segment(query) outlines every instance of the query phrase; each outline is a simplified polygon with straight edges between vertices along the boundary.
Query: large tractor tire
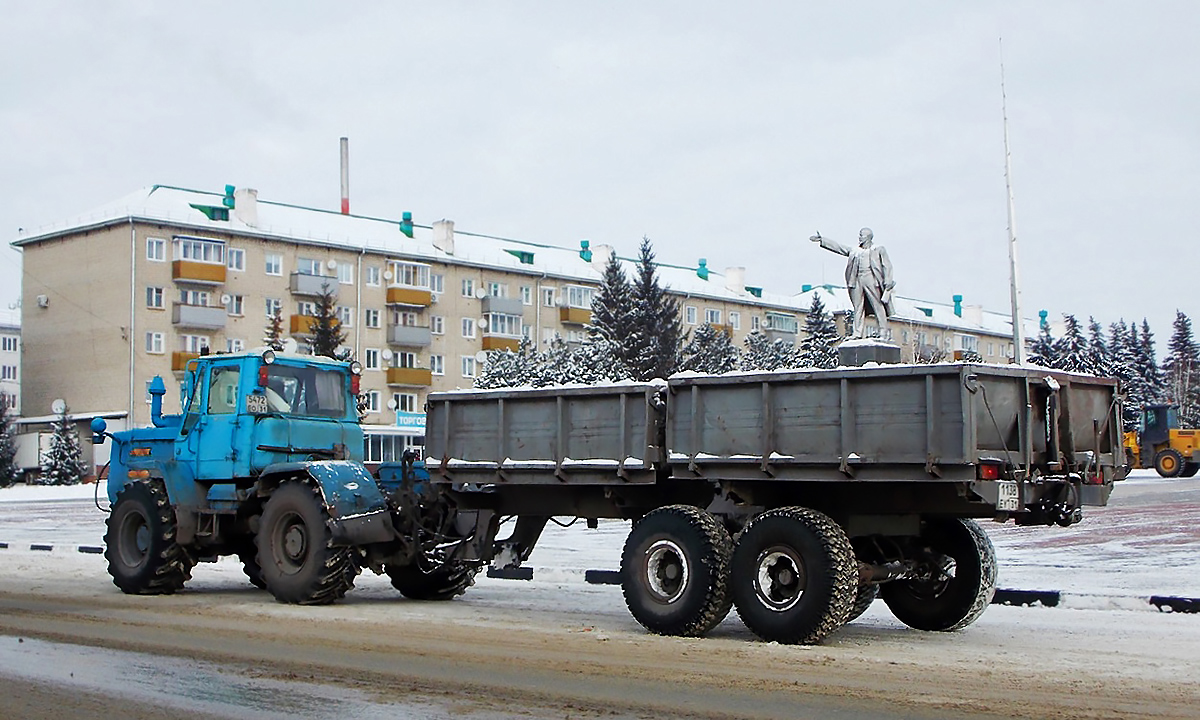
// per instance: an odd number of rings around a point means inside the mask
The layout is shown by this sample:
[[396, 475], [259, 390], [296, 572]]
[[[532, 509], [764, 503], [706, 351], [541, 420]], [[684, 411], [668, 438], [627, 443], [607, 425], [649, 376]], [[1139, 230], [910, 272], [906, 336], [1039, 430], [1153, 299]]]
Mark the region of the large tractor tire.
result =
[[806, 508], [787, 507], [765, 512], [752, 519], [738, 537], [733, 556], [732, 593], [739, 615], [748, 627], [762, 639], [787, 644], [816, 644], [846, 622], [858, 595], [858, 570], [853, 548], [843, 529], [825, 514]]
[[300, 481], [287, 481], [275, 490], [265, 504], [256, 540], [258, 566], [266, 589], [279, 601], [293, 604], [318, 605], [331, 603], [344, 596], [352, 585], [359, 569], [349, 548], [333, 546], [331, 533], [326, 524], [327, 513], [315, 487]]
[[449, 600], [463, 594], [473, 583], [480, 567], [460, 562], [453, 562], [441, 566], [426, 574], [418, 565], [386, 565], [385, 570], [394, 588], [404, 596], [413, 600], [436, 601]]
[[1180, 474], [1180, 477], [1189, 478], [1195, 476], [1200, 469], [1200, 463], [1190, 462], [1186, 462]]
[[728, 587], [732, 541], [726, 528], [712, 515], [694, 506], [674, 505], [657, 508], [638, 520], [624, 544], [621, 563], [622, 590], [628, 608], [635, 619], [650, 631], [662, 635], [701, 637], [727, 617], [731, 606]]
[[858, 587], [857, 594], [845, 621], [845, 623], [849, 623], [855, 620], [865, 613], [872, 603], [877, 599], [879, 586], [871, 584], [869, 585], [861, 585]]
[[989, 605], [995, 592], [997, 569], [994, 547], [986, 534], [974, 520], [949, 518], [926, 521], [921, 537], [922, 555], [918, 558], [917, 577], [885, 583], [879, 593], [897, 619], [915, 629], [931, 631], [953, 631], [966, 627], [979, 618]]
[[1173, 478], [1178, 476], [1183, 472], [1185, 464], [1181, 454], [1173, 449], [1166, 449], [1161, 451], [1155, 456], [1154, 463], [1155, 469], [1161, 477], [1168, 478]]
[[257, 560], [257, 550], [252, 541], [238, 550], [237, 555], [242, 564], [244, 573], [251, 584], [260, 589], [265, 589], [266, 585], [262, 577], [262, 572]]
[[127, 485], [120, 492], [107, 520], [105, 555], [114, 584], [127, 594], [170, 594], [180, 590], [189, 579], [195, 561], [177, 541], [177, 521], [164, 487], [157, 481], [139, 481]]

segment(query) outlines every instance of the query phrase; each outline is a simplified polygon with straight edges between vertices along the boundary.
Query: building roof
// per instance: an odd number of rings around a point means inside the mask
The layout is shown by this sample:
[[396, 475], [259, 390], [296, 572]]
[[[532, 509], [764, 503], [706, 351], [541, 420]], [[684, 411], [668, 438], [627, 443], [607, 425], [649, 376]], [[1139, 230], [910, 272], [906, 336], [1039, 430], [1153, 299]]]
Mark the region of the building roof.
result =
[[[207, 232], [232, 233], [351, 250], [419, 261], [463, 264], [597, 285], [603, 269], [581, 257], [581, 247], [563, 247], [464, 231], [456, 228], [453, 256], [434, 246], [432, 226], [414, 223], [412, 239], [401, 233], [398, 220], [342, 213], [258, 199], [255, 225], [246, 224], [231, 210], [228, 220], [213, 220], [195, 206], [221, 207], [224, 194], [154, 184], [68, 220], [22, 233], [11, 245], [19, 248], [74, 232], [134, 220], [169, 224], [200, 234]], [[840, 286], [824, 285], [795, 294], [773, 292], [766, 289], [731, 288], [725, 272], [673, 264], [662, 258], [656, 258], [661, 283], [677, 294], [721, 301], [739, 301], [787, 312], [802, 313], [810, 309], [813, 292], [820, 293], [829, 312], [844, 312], [851, 308], [846, 291]], [[951, 305], [898, 296], [895, 303], [896, 320], [980, 333], [1011, 335], [1011, 321], [1009, 315], [985, 311], [977, 306], [967, 306], [959, 316]], [[634, 272], [633, 260], [623, 258], [629, 276]], [[1026, 327], [1036, 328], [1034, 321], [1026, 320]], [[600, 246], [589, 248], [596, 253]]]

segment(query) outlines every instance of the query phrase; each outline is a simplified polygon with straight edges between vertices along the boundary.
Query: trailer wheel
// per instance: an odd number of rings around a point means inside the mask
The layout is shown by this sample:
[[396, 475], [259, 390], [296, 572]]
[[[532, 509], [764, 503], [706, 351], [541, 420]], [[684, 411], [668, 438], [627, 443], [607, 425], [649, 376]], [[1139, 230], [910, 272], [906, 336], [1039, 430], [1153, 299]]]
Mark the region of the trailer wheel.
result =
[[105, 555], [114, 584], [127, 594], [170, 594], [180, 590], [189, 579], [195, 561], [176, 540], [177, 521], [166, 492], [161, 483], [140, 481], [127, 485], [119, 494], [106, 523]]
[[888, 582], [880, 590], [883, 599], [897, 619], [915, 629], [934, 631], [952, 631], [966, 627], [979, 618], [990, 603], [994, 594], [997, 570], [994, 546], [978, 523], [969, 519], [940, 519], [926, 521], [919, 543], [923, 546], [918, 565], [918, 578]]
[[256, 540], [257, 560], [266, 589], [280, 602], [309, 605], [328, 604], [342, 597], [352, 587], [358, 568], [349, 548], [332, 546], [332, 534], [326, 524], [327, 513], [314, 487], [301, 482], [291, 481], [282, 484], [266, 502]]
[[661, 635], [702, 636], [727, 617], [731, 604], [728, 582], [732, 542], [726, 528], [712, 515], [694, 506], [674, 505], [657, 508], [644, 516], [634, 526], [624, 545], [621, 564], [622, 591], [628, 608], [635, 619], [650, 631]]
[[404, 596], [413, 600], [436, 601], [448, 600], [463, 594], [473, 583], [480, 567], [460, 562], [452, 562], [443, 565], [428, 573], [424, 572], [418, 565], [386, 565], [385, 570], [394, 588]]
[[1154, 462], [1155, 469], [1161, 477], [1168, 478], [1178, 477], [1184, 469], [1184, 462], [1181, 454], [1173, 449], [1167, 449], [1159, 452], [1155, 457]]
[[829, 517], [817, 511], [799, 507], [788, 507], [765, 512], [752, 519], [739, 536], [733, 555], [732, 590], [734, 601], [743, 622], [760, 638], [785, 644], [816, 644], [846, 622], [858, 593], [858, 574], [854, 551], [843, 529]]
[[855, 620], [864, 614], [877, 597], [879, 585], [870, 584], [868, 585], [859, 585], [856, 596], [849, 612], [844, 623], [849, 623]]

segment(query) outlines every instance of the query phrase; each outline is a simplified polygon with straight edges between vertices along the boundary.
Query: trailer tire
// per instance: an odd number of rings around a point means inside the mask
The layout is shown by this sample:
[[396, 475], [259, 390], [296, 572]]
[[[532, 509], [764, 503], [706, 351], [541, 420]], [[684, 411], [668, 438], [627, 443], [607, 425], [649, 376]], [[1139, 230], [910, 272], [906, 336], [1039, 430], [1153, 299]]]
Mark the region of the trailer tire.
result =
[[870, 606], [876, 599], [879, 593], [879, 586], [874, 584], [867, 585], [859, 585], [856, 596], [844, 623], [849, 623], [855, 620], [865, 613]]
[[673, 504], [655, 509], [636, 522], [624, 545], [621, 563], [622, 590], [628, 609], [636, 620], [654, 634], [697, 637], [707, 633], [727, 616], [732, 604], [728, 590], [732, 541], [724, 525], [713, 516], [697, 507]]
[[995, 550], [988, 536], [975, 520], [951, 518], [926, 521], [919, 542], [925, 545], [924, 578], [887, 582], [881, 589], [882, 598], [897, 619], [915, 629], [931, 631], [954, 631], [968, 626], [981, 616], [994, 597], [997, 572]]
[[750, 630], [762, 639], [787, 644], [816, 644], [846, 622], [858, 593], [858, 569], [853, 548], [843, 529], [823, 513], [800, 507], [786, 507], [765, 512], [753, 518], [739, 535], [733, 554], [732, 593], [739, 615]]
[[1181, 454], [1173, 449], [1166, 449], [1158, 453], [1154, 459], [1154, 465], [1155, 469], [1161, 477], [1168, 478], [1172, 478], [1180, 476], [1184, 469], [1185, 464]]
[[428, 573], [424, 572], [418, 565], [386, 565], [385, 570], [394, 588], [409, 599], [427, 601], [446, 601], [463, 594], [473, 583], [480, 567], [460, 562], [452, 562], [443, 565]]
[[106, 522], [105, 555], [114, 584], [127, 594], [171, 594], [181, 589], [188, 580], [195, 561], [183, 546], [176, 542], [177, 520], [165, 489], [159, 481], [138, 481], [127, 485], [121, 490]]
[[265, 504], [256, 540], [258, 565], [266, 589], [280, 602], [307, 605], [329, 604], [344, 596], [353, 585], [358, 568], [350, 548], [333, 546], [331, 533], [326, 523], [327, 514], [315, 488], [307, 483], [292, 480], [284, 483], [275, 490]]

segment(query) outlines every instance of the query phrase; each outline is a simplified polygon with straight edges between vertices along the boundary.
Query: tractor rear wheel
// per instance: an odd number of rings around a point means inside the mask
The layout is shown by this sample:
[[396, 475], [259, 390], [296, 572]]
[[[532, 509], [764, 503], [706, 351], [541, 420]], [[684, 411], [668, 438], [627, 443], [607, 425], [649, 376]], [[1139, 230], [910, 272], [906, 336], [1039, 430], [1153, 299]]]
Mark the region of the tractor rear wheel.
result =
[[1187, 478], [1195, 476], [1200, 469], [1200, 463], [1190, 462], [1186, 462], [1180, 474], [1181, 477]]
[[443, 565], [426, 574], [418, 565], [386, 565], [385, 570], [394, 588], [404, 596], [414, 600], [437, 601], [449, 600], [463, 594], [474, 582], [474, 578], [481, 568], [461, 562], [452, 562]]
[[239, 559], [242, 563], [244, 573], [251, 584], [260, 589], [265, 589], [266, 585], [262, 578], [262, 572], [257, 560], [257, 550], [252, 541], [238, 550], [237, 554]]
[[1181, 454], [1173, 449], [1166, 449], [1159, 452], [1155, 457], [1154, 463], [1155, 469], [1161, 477], [1168, 478], [1178, 477], [1184, 469], [1184, 462]]
[[972, 519], [942, 518], [927, 521], [918, 542], [919, 550], [916, 578], [885, 583], [880, 590], [881, 597], [898, 620], [916, 629], [931, 631], [954, 631], [968, 626], [980, 617], [993, 598], [997, 573], [997, 564], [993, 545], [981, 527]]
[[275, 490], [265, 504], [256, 540], [258, 566], [266, 589], [280, 602], [308, 605], [329, 604], [342, 597], [352, 587], [358, 568], [350, 548], [333, 546], [331, 533], [326, 523], [327, 512], [314, 487], [301, 481], [287, 481]]
[[176, 543], [177, 521], [165, 489], [159, 481], [138, 481], [127, 485], [120, 492], [107, 520], [105, 555], [114, 584], [127, 594], [171, 594], [182, 588], [188, 579], [195, 562], [184, 547]]

